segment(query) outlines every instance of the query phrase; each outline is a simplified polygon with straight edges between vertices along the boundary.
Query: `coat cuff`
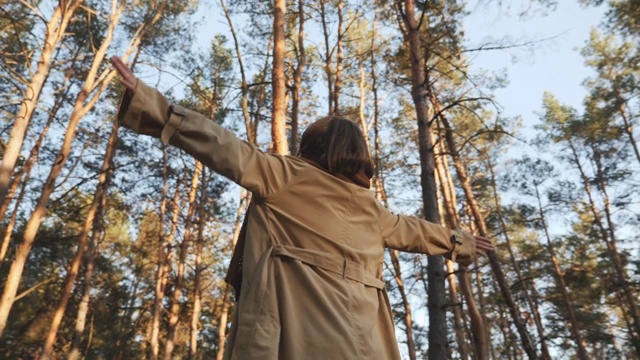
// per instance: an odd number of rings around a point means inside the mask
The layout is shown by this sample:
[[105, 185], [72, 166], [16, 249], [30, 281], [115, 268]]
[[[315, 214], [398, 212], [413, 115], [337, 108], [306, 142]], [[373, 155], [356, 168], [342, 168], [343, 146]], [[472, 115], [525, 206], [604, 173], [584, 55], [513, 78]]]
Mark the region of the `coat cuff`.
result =
[[451, 230], [452, 235], [451, 239], [452, 245], [452, 249], [450, 257], [451, 260], [459, 263], [462, 265], [467, 266], [472, 263], [476, 250], [476, 242], [474, 236], [470, 233], [462, 229], [457, 230]]
[[156, 90], [146, 85], [142, 81], [138, 80], [134, 93], [132, 95], [128, 90], [124, 95], [119, 107], [118, 116], [118, 120], [123, 126], [131, 129], [138, 134], [148, 135], [153, 137], [160, 138], [162, 134], [163, 130], [169, 119], [170, 105], [166, 98]]

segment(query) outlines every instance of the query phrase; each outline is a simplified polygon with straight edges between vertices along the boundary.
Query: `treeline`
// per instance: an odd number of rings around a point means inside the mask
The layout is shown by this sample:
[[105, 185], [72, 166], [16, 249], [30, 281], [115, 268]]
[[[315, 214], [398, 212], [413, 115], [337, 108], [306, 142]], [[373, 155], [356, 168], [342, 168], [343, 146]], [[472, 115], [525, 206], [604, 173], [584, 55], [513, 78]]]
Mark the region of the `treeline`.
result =
[[[142, 81], [157, 88], [177, 103], [199, 111], [266, 151], [296, 154], [301, 131], [314, 119], [327, 114], [344, 114], [362, 127], [376, 166], [372, 186], [378, 199], [393, 210], [416, 215], [452, 228], [462, 226], [495, 240], [498, 251], [466, 268], [439, 257], [388, 252], [384, 270], [402, 352], [407, 359], [596, 359], [640, 359], [640, 252], [636, 238], [640, 232], [638, 123], [640, 116], [640, 10], [634, 0], [582, 1], [584, 6], [607, 6], [607, 15], [581, 52], [595, 75], [584, 82], [587, 93], [582, 108], [569, 107], [550, 93], [542, 95], [535, 136], [524, 142], [519, 121], [500, 115], [492, 91], [504, 85], [501, 76], [473, 71], [473, 54], [485, 46], [469, 47], [462, 24], [470, 6], [461, 1], [251, 0], [167, 1], [86, 0], [32, 1], [7, 0], [0, 4], [0, 255], [0, 358], [120, 359], [141, 358], [221, 359], [234, 307], [233, 290], [222, 281], [251, 196], [176, 149], [120, 128], [115, 120], [122, 91], [107, 58], [120, 54]], [[521, 0], [525, 9], [553, 11], [554, 1]], [[499, 6], [503, 3], [486, 1], [474, 6]]]

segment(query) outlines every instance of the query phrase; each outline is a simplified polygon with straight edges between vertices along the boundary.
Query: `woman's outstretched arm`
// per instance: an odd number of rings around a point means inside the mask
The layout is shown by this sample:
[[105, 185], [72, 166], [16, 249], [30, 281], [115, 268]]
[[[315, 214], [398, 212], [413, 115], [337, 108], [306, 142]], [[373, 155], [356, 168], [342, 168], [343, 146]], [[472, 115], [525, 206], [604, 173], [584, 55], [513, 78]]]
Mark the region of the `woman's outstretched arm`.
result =
[[138, 133], [158, 138], [185, 151], [208, 167], [244, 187], [260, 197], [267, 197], [281, 189], [295, 177], [286, 157], [263, 153], [253, 145], [239, 139], [235, 135], [199, 113], [170, 104], [166, 98], [156, 90], [139, 81], [119, 57], [112, 57], [113, 65], [120, 75], [120, 81], [127, 89], [118, 113], [118, 119], [122, 124]]
[[396, 250], [433, 255], [444, 255], [453, 260], [465, 265], [470, 264], [475, 256], [486, 255], [487, 252], [496, 250], [490, 240], [484, 237], [474, 235], [462, 229], [452, 230], [416, 217], [393, 214], [380, 205], [380, 224], [385, 246]]

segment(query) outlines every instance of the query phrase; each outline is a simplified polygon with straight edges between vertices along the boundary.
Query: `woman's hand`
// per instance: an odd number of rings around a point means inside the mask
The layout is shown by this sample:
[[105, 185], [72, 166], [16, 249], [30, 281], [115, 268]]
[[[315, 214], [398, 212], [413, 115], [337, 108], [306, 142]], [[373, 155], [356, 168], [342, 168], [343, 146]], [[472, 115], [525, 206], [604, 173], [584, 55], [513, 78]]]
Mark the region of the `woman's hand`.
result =
[[495, 251], [495, 247], [492, 243], [491, 240], [485, 237], [479, 236], [474, 236], [474, 238], [476, 242], [476, 252], [478, 255], [487, 256], [487, 253]]
[[128, 92], [132, 95], [134, 94], [137, 84], [138, 80], [132, 72], [124, 63], [118, 56], [112, 56], [111, 60], [114, 67], [120, 76], [120, 81], [122, 85], [124, 85]]

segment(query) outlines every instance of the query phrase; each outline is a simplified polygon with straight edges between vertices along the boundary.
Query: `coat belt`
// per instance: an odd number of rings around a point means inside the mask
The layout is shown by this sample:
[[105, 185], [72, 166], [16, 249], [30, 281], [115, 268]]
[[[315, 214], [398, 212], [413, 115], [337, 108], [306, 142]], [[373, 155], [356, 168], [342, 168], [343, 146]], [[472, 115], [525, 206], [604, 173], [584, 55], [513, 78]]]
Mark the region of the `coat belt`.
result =
[[326, 253], [289, 246], [281, 245], [275, 245], [273, 251], [273, 256], [280, 256], [298, 260], [304, 263], [342, 276], [358, 282], [370, 287], [373, 287], [381, 290], [385, 288], [385, 283], [381, 280], [372, 275], [359, 263], [344, 258], [340, 258], [330, 254]]

